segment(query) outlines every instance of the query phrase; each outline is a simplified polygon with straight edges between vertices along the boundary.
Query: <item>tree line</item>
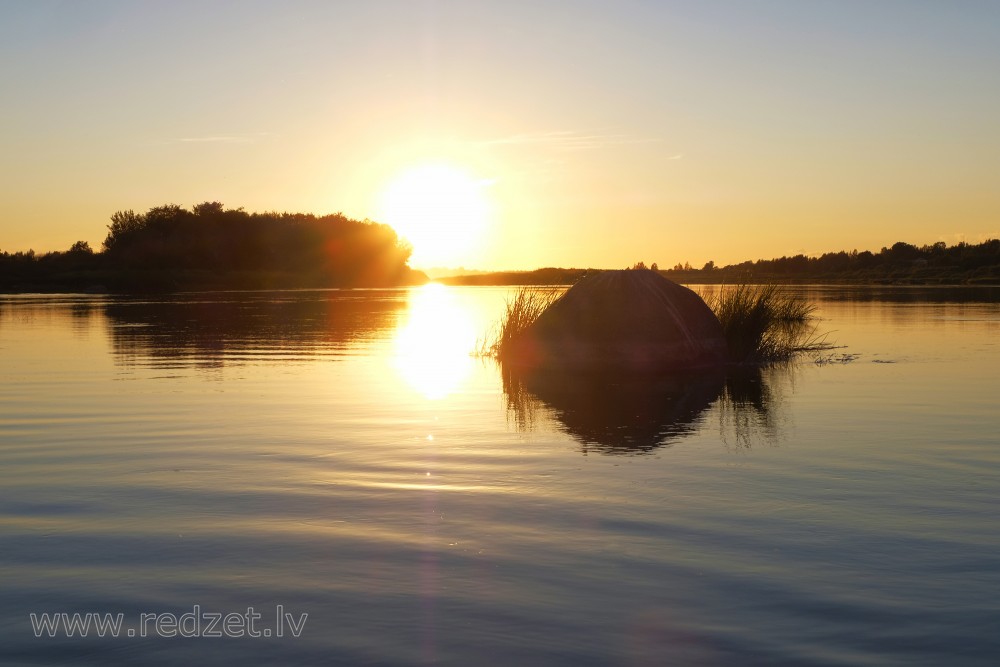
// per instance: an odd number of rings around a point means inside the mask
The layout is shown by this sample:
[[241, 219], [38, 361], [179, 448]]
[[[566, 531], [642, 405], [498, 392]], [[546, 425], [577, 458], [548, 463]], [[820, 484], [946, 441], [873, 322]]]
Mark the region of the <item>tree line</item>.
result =
[[424, 281], [425, 277], [407, 266], [412, 249], [388, 225], [350, 218], [340, 213], [321, 216], [303, 213], [249, 213], [240, 208], [227, 210], [220, 202], [203, 202], [189, 210], [173, 204], [154, 207], [143, 213], [126, 210], [113, 213], [101, 250], [95, 253], [85, 241], [76, 242], [69, 250], [38, 255], [32, 251], [0, 254], [0, 289], [107, 288], [112, 290], [327, 287], [385, 287]]
[[900, 241], [877, 252], [852, 250], [826, 253], [812, 257], [801, 254], [765, 260], [748, 261], [717, 268], [713, 262], [708, 262], [700, 269], [676, 266], [664, 274], [688, 282], [710, 283], [731, 282], [780, 282], [792, 283], [817, 282], [871, 284], [1000, 284], [1000, 240], [992, 239], [976, 244], [960, 242], [950, 247], [943, 242], [919, 246]]
[[[736, 283], [830, 283], [863, 284], [961, 285], [966, 284], [1000, 285], [1000, 240], [994, 239], [975, 244], [961, 242], [949, 247], [943, 242], [918, 247], [904, 242], [898, 242], [877, 252], [855, 250], [825, 253], [815, 257], [800, 254], [738, 263], [720, 267], [713, 261], [706, 262], [699, 270], [687, 262], [675, 264], [672, 268], [661, 269], [655, 261], [648, 266], [642, 260], [626, 268], [655, 270], [677, 282], [701, 284]], [[567, 268], [545, 268], [532, 271], [490, 273], [442, 278], [441, 282], [458, 285], [523, 285], [572, 284], [585, 274], [596, 269]]]
[[[113, 213], [103, 245], [96, 253], [85, 240], [74, 243], [68, 250], [37, 254], [33, 251], [0, 253], [0, 289], [7, 291], [46, 290], [94, 290], [247, 289], [313, 287], [384, 287], [424, 282], [427, 277], [407, 266], [412, 249], [388, 225], [350, 218], [340, 213], [321, 216], [303, 213], [249, 213], [240, 208], [227, 210], [220, 202], [203, 202], [188, 210], [173, 204], [154, 207], [143, 213], [126, 210]], [[944, 241], [920, 247], [900, 241], [877, 252], [853, 250], [827, 253], [812, 257], [801, 254], [738, 263], [720, 267], [710, 260], [699, 269], [685, 262], [663, 270], [654, 262], [648, 267], [683, 283], [734, 283], [739, 282], [895, 284], [1000, 284], [1000, 240], [992, 239], [976, 244], [961, 242], [949, 247]], [[592, 269], [548, 268], [522, 272], [487, 273], [441, 279], [450, 284], [571, 284]], [[639, 261], [633, 268], [647, 266]]]

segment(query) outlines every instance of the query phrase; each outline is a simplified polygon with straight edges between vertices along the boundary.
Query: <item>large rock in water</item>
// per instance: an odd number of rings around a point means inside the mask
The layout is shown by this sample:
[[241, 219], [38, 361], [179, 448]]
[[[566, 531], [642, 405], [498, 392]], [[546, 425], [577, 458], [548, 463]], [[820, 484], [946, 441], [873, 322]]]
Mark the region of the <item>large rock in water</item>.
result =
[[582, 370], [606, 369], [659, 372], [720, 365], [726, 358], [726, 345], [721, 325], [712, 311], [696, 293], [650, 270], [603, 271], [585, 276], [545, 310], [542, 314], [513, 344], [505, 360], [519, 367]]

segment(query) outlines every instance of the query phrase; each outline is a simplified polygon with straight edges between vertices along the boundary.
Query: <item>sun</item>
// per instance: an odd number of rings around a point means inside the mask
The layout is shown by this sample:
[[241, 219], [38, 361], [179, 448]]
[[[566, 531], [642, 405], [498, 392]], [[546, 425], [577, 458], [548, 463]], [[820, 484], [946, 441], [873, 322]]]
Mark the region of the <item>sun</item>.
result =
[[455, 266], [468, 264], [485, 241], [485, 235], [490, 225], [492, 208], [487, 191], [489, 182], [450, 164], [428, 163], [409, 169], [394, 179], [382, 194], [379, 209], [379, 220], [393, 227], [400, 236], [412, 244], [413, 252], [410, 264], [415, 267]]

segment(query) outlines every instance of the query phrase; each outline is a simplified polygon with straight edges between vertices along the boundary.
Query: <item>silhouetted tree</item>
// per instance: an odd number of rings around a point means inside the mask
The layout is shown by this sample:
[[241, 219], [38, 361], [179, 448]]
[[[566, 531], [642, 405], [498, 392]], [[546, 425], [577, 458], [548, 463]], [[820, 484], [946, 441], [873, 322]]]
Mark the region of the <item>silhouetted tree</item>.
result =
[[220, 215], [224, 212], [224, 205], [220, 202], [214, 201], [212, 202], [204, 202], [196, 205], [192, 208], [192, 212], [197, 216], [207, 218]]
[[142, 230], [146, 223], [145, 216], [137, 214], [131, 210], [114, 212], [111, 217], [111, 223], [108, 227], [108, 234], [103, 243], [103, 250], [108, 251], [114, 251], [124, 242]]
[[114, 213], [104, 245], [111, 266], [140, 272], [148, 276], [152, 272], [175, 283], [190, 280], [184, 272], [199, 271], [218, 276], [246, 274], [246, 279], [299, 286], [384, 286], [398, 284], [409, 277], [408, 261], [412, 248], [400, 241], [392, 227], [367, 220], [357, 221], [339, 213], [318, 217], [311, 214], [289, 213], [247, 213], [241, 208], [227, 210], [221, 202], [203, 202], [188, 210], [173, 204], [155, 207], [140, 215], [130, 211]]
[[920, 258], [920, 250], [913, 245], [901, 241], [896, 243], [889, 250], [883, 249], [883, 254], [887, 254], [891, 261], [896, 262], [908, 262]]

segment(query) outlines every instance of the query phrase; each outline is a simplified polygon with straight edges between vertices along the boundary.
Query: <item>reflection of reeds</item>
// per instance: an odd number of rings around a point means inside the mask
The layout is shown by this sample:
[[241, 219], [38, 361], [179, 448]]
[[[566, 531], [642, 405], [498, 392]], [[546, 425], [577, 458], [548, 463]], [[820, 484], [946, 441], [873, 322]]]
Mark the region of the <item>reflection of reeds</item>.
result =
[[788, 359], [797, 352], [822, 350], [828, 347], [821, 336], [817, 336], [812, 316], [817, 307], [800, 296], [789, 293], [777, 285], [758, 285], [738, 284], [702, 294], [703, 298], [717, 316], [722, 325], [731, 360], [740, 363], [768, 362]]
[[507, 299], [504, 314], [492, 333], [479, 347], [479, 353], [484, 356], [502, 359], [509, 350], [511, 345], [561, 294], [560, 290], [532, 287], [520, 287], [512, 298]]
[[538, 398], [531, 393], [525, 386], [522, 378], [515, 372], [505, 366], [500, 365], [502, 383], [508, 417], [513, 416], [517, 430], [521, 432], [529, 432], [534, 430], [540, 405]]
[[756, 441], [760, 441], [773, 444], [778, 441], [778, 433], [776, 417], [777, 399], [774, 393], [770, 376], [777, 367], [772, 365], [768, 370], [757, 367], [733, 368], [727, 376], [725, 386], [717, 404], [720, 436], [727, 449], [730, 445], [730, 437], [735, 438], [735, 449], [751, 449]]

